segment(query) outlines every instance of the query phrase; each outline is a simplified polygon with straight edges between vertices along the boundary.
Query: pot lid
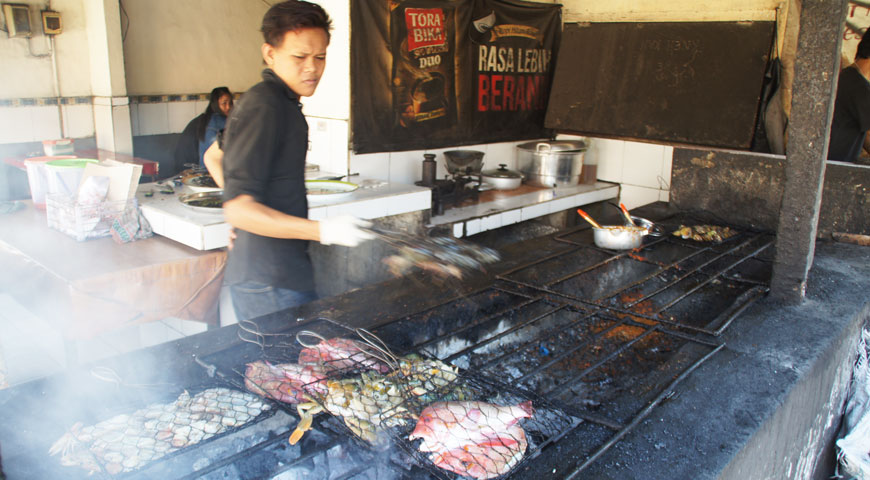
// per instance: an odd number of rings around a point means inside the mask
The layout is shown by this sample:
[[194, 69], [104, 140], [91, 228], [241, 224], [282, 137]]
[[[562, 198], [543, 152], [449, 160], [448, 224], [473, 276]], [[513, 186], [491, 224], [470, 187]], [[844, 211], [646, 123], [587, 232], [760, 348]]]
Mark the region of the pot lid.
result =
[[559, 152], [567, 152], [584, 151], [588, 149], [588, 145], [586, 141], [582, 140], [572, 141], [574, 140], [561, 140], [559, 141], [538, 141], [528, 142], [518, 145], [518, 148], [538, 153]]
[[519, 172], [512, 170], [506, 168], [506, 164], [500, 164], [498, 169], [487, 170], [480, 173], [484, 176], [495, 178], [507, 178], [511, 179], [516, 178], [522, 178], [523, 176]]

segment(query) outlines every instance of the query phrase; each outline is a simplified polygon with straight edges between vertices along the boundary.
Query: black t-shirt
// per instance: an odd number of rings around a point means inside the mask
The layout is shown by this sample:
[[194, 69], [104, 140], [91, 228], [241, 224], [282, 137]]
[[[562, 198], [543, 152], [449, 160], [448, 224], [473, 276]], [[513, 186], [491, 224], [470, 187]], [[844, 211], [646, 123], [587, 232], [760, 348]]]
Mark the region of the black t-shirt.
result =
[[[251, 195], [256, 201], [281, 212], [298, 217], [307, 218], [308, 209], [304, 179], [304, 167], [308, 144], [308, 126], [297, 95], [269, 68], [262, 72], [263, 81], [249, 90], [231, 112], [225, 131], [223, 165], [225, 181], [224, 200], [230, 200], [242, 194]], [[303, 240], [270, 238], [238, 230], [233, 249], [229, 252], [224, 281], [230, 285], [246, 281], [260, 282], [277, 287], [300, 291], [314, 291], [313, 269], [307, 250], [308, 242]]]
[[828, 159], [855, 162], [861, 152], [865, 135], [870, 128], [870, 83], [853, 65], [842, 70], [839, 75], [834, 112], [829, 143]]

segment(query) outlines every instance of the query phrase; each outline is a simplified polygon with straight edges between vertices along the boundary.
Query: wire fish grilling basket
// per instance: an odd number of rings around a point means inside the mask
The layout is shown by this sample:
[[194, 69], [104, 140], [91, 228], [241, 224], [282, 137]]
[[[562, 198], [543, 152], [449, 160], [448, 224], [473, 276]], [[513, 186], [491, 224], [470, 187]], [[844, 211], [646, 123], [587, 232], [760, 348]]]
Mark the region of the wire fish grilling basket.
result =
[[417, 267], [440, 275], [461, 278], [466, 271], [483, 270], [486, 265], [501, 260], [498, 252], [490, 248], [446, 236], [440, 236], [428, 237], [392, 231], [376, 227], [369, 227], [367, 230], [378, 238], [394, 247], [398, 250], [398, 254], [389, 257], [384, 260], [394, 275], [399, 276], [405, 273], [412, 267]]
[[[295, 406], [300, 420], [290, 439], [291, 444], [299, 441], [312, 426], [315, 418], [321, 412], [329, 413], [329, 430], [338, 430], [364, 448], [381, 452], [396, 445], [410, 463], [424, 469], [435, 478], [455, 478], [459, 476], [482, 479], [506, 477], [529, 459], [538, 455], [540, 448], [554, 441], [579, 424], [581, 420], [530, 392], [507, 385], [446, 363], [424, 352], [396, 355], [385, 342], [367, 330], [346, 328], [343, 333], [331, 322], [321, 322], [322, 328], [270, 335], [259, 332], [253, 338], [270, 340], [268, 344], [253, 342], [262, 348], [264, 362], [285, 361], [297, 354], [298, 364], [316, 369], [300, 375], [300, 381], [292, 385], [290, 378], [300, 374], [293, 363], [278, 364], [287, 371], [287, 388], [296, 388], [299, 395], [276, 395], [274, 388], [263, 396]], [[264, 389], [248, 389], [263, 395]], [[246, 385], [256, 379], [246, 378]]]

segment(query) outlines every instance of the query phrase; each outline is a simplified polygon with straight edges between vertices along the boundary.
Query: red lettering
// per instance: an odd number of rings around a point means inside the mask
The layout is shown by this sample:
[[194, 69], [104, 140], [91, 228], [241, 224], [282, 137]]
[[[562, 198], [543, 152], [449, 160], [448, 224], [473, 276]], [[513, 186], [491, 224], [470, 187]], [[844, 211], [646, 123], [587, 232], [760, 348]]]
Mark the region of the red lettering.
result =
[[477, 93], [478, 97], [478, 101], [477, 110], [483, 112], [488, 110], [487, 105], [489, 101], [489, 87], [490, 83], [489, 81], [489, 77], [485, 75], [479, 75]]
[[507, 75], [504, 77], [503, 100], [502, 105], [505, 110], [516, 111], [516, 106], [514, 98], [514, 90], [516, 81], [515, 76], [511, 75]]
[[492, 90], [490, 98], [491, 102], [490, 103], [492, 111], [502, 111], [502, 106], [498, 102], [501, 92], [499, 85], [503, 79], [503, 75], [493, 75], [492, 78], [491, 88]]
[[520, 76], [518, 80], [517, 85], [516, 91], [514, 95], [516, 100], [516, 110], [526, 110], [526, 77]]
[[405, 10], [405, 21], [408, 33], [408, 50], [412, 51], [422, 47], [444, 45], [446, 36], [442, 19], [444, 15], [443, 11], [439, 8], [428, 9], [418, 8], [409, 8]]

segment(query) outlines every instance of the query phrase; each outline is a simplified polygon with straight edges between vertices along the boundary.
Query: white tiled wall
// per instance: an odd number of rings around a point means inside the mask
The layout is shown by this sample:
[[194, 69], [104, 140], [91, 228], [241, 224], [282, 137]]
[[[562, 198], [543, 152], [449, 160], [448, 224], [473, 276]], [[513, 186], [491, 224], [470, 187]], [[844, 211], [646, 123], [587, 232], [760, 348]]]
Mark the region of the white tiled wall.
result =
[[177, 102], [171, 102], [167, 104], [168, 133], [172, 133], [181, 132], [190, 121], [192, 119], [198, 115], [196, 108], [197, 101], [179, 101]]
[[[33, 142], [38, 141], [61, 138], [60, 116], [58, 106], [20, 106], [16, 107], [0, 107], [0, 144]], [[83, 130], [92, 132], [94, 119], [90, 118], [90, 129], [86, 126]]]
[[307, 117], [309, 128], [309, 149], [306, 162], [318, 165], [321, 171], [348, 175], [348, 122], [343, 120], [314, 117]]
[[498, 168], [499, 164], [506, 164], [508, 168], [516, 168], [517, 154], [517, 145], [525, 142], [508, 142], [504, 143], [460, 146], [436, 149], [367, 154], [358, 155], [350, 152], [350, 172], [359, 173], [363, 176], [398, 183], [411, 184], [422, 179], [422, 164], [424, 153], [436, 153], [436, 178], [443, 178], [448, 175], [443, 154], [444, 151], [458, 149], [484, 151], [484, 169]]
[[[621, 184], [620, 201], [630, 209], [656, 201], [668, 201], [669, 194], [673, 147], [669, 146], [619, 140], [592, 138], [587, 156], [587, 161], [597, 162], [597, 179]], [[561, 136], [558, 138], [573, 138], [568, 136]]]
[[66, 137], [71, 138], [84, 138], [95, 136], [94, 123], [94, 113], [93, 106], [89, 104], [77, 104], [75, 105], [66, 105], [62, 106], [66, 131]]

